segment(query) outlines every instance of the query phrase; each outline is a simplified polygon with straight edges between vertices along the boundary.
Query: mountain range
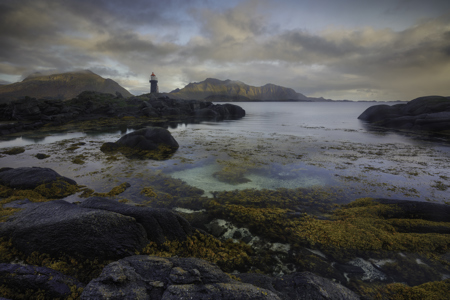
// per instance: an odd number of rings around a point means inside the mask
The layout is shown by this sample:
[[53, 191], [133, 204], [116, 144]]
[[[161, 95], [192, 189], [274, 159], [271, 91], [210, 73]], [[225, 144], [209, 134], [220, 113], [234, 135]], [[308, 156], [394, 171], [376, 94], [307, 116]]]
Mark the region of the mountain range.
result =
[[48, 75], [37, 73], [33, 73], [20, 82], [10, 84], [0, 85], [0, 102], [4, 102], [27, 96], [46, 99], [56, 99], [67, 100], [75, 97], [84, 91], [94, 91], [113, 94], [114, 96], [118, 92], [124, 97], [129, 97], [134, 96], [116, 82], [110, 79], [106, 79], [88, 70], [84, 71], [79, 71]]
[[[106, 79], [88, 70], [47, 75], [40, 73], [33, 73], [20, 82], [9, 84], [0, 84], [0, 103], [9, 101], [27, 96], [43, 99], [57, 99], [66, 100], [74, 98], [84, 91], [92, 91], [105, 93], [109, 93], [115, 95], [117, 91], [125, 98], [133, 96], [130, 92], [111, 79]], [[270, 83], [260, 87], [250, 86], [240, 81], [226, 80], [221, 80], [212, 78], [208, 78], [202, 82], [190, 83], [183, 88], [174, 90], [169, 93], [162, 93], [158, 96], [166, 96], [176, 99], [191, 99], [215, 102], [271, 101], [333, 101], [328, 99], [308, 97], [290, 88], [280, 86]]]
[[292, 89], [276, 85], [270, 83], [260, 87], [250, 86], [240, 81], [226, 80], [221, 80], [212, 78], [208, 78], [202, 82], [190, 83], [183, 88], [174, 90], [167, 94], [170, 98], [185, 99], [192, 99], [212, 101], [230, 101], [234, 102], [245, 101], [332, 101], [321, 98], [311, 98], [299, 93]]

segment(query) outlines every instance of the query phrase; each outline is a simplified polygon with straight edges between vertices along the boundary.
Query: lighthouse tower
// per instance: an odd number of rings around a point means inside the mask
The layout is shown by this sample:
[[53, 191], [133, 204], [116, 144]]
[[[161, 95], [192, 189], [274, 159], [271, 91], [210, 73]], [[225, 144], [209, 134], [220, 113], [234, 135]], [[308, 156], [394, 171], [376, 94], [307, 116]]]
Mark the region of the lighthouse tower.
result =
[[152, 72], [150, 79], [150, 81], [149, 81], [151, 86], [150, 89], [150, 93], [159, 93], [158, 82], [158, 80], [155, 74]]

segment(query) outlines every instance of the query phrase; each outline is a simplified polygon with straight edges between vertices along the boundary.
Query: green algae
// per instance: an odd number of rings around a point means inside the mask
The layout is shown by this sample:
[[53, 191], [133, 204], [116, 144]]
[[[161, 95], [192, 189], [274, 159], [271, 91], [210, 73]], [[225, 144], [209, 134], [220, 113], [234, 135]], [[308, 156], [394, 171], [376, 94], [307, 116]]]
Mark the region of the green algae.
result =
[[17, 260], [30, 265], [41, 266], [49, 268], [60, 272], [63, 274], [74, 277], [81, 282], [86, 284], [93, 279], [98, 277], [105, 266], [113, 261], [111, 260], [105, 260], [100, 258], [94, 259], [88, 259], [81, 257], [74, 257], [63, 254], [59, 256], [53, 256], [43, 253], [34, 252], [29, 255], [25, 255], [14, 247], [11, 240], [1, 237], [0, 240], [0, 262], [5, 263], [9, 263], [12, 261]]
[[423, 300], [421, 299], [444, 300], [449, 298], [450, 292], [450, 279], [446, 279], [448, 280], [428, 282], [417, 286], [412, 287], [399, 283], [388, 284], [383, 291], [384, 296], [389, 299], [398, 300]]
[[124, 182], [117, 186], [112, 188], [109, 192], [103, 193], [95, 192], [94, 190], [87, 188], [82, 189], [83, 193], [79, 196], [82, 198], [87, 198], [92, 196], [105, 197], [113, 197], [118, 195], [122, 193], [128, 188], [130, 187], [130, 183]]
[[235, 270], [246, 270], [245, 266], [250, 263], [253, 251], [250, 246], [242, 242], [238, 243], [235, 243], [231, 240], [221, 241], [210, 235], [203, 234], [197, 230], [192, 235], [188, 237], [186, 241], [166, 241], [163, 245], [158, 245], [153, 242], [149, 243], [141, 252], [141, 254], [152, 255], [163, 257], [171, 257], [175, 256], [184, 257], [194, 257], [204, 259], [210, 262], [215, 263], [223, 270], [226, 272], [231, 272]]
[[21, 147], [15, 147], [11, 148], [0, 153], [10, 155], [15, 155], [25, 152], [25, 148]]

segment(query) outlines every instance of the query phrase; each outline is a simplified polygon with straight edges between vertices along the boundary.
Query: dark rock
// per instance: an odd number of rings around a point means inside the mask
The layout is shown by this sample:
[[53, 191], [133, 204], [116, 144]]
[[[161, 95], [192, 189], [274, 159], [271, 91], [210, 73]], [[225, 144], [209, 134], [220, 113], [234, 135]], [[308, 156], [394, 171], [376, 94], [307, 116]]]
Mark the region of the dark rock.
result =
[[450, 123], [450, 98], [438, 96], [428, 96], [415, 99], [405, 104], [399, 104], [391, 106], [387, 105], [376, 105], [368, 108], [357, 118], [378, 126], [390, 128], [429, 131], [444, 131], [449, 129]]
[[342, 285], [309, 272], [299, 272], [275, 278], [267, 275], [249, 273], [236, 275], [244, 282], [252, 284], [259, 287], [267, 289], [278, 295], [280, 299], [284, 300], [299, 299], [315, 299], [319, 300], [332, 299], [341, 300], [360, 299], [358, 295]]
[[406, 200], [388, 199], [375, 199], [375, 201], [382, 204], [386, 204], [395, 205], [396, 209], [385, 211], [380, 212], [381, 215], [386, 218], [393, 218], [416, 219], [420, 219], [437, 222], [448, 222], [450, 219], [450, 206], [445, 204], [415, 201]]
[[131, 256], [112, 263], [106, 266], [99, 277], [88, 284], [81, 295], [81, 299], [162, 299], [166, 300], [171, 299], [232, 299], [236, 300], [253, 299], [280, 299], [270, 291], [253, 286], [249, 284], [244, 284], [233, 280], [216, 266], [200, 259], [192, 258], [164, 258], [152, 256]]
[[46, 159], [46, 158], [50, 157], [50, 155], [39, 153], [35, 155], [36, 158], [42, 160], [42, 159]]
[[0, 266], [0, 285], [16, 292], [18, 295], [27, 291], [32, 291], [43, 294], [46, 299], [65, 298], [71, 294], [71, 287], [84, 288], [84, 284], [69, 276], [64, 275], [54, 270], [44, 267], [40, 267], [27, 265], [11, 264], [2, 263]]
[[119, 139], [116, 143], [120, 146], [128, 147], [133, 148], [137, 148], [143, 150], [157, 150], [161, 146], [163, 146], [173, 150], [174, 151], [179, 148], [178, 144], [167, 129], [162, 128], [158, 127], [148, 127], [130, 133], [125, 135]]
[[220, 114], [222, 118], [239, 118], [244, 117], [246, 113], [244, 109], [243, 109], [239, 106], [232, 104], [227, 104], [218, 105], [214, 105], [212, 109]]
[[26, 97], [23, 99], [18, 100], [11, 102], [11, 104], [12, 118], [18, 120], [33, 120], [40, 119], [41, 111], [39, 107], [39, 102], [37, 99], [33, 98]]
[[147, 127], [142, 129], [132, 132], [121, 137], [114, 145], [111, 143], [105, 143], [101, 148], [102, 151], [113, 151], [117, 149], [127, 156], [132, 157], [136, 156], [139, 157], [144, 157], [161, 160], [160, 159], [168, 159], [180, 146], [167, 129], [159, 127]]
[[160, 97], [150, 94], [124, 99], [117, 93], [115, 98], [112, 94], [86, 91], [79, 94], [76, 98], [67, 101], [27, 98], [0, 105], [0, 119], [7, 120], [26, 121], [26, 123], [4, 124], [0, 125], [0, 135], [6, 135], [26, 130], [34, 130], [47, 124], [58, 125], [71, 121], [82, 121], [103, 118], [131, 116], [138, 117], [146, 116], [154, 118], [163, 116], [168, 117], [174, 117], [178, 120], [193, 122], [205, 120], [212, 120], [235, 119], [245, 116], [245, 111], [238, 106], [231, 104], [215, 105], [208, 101], [171, 99], [166, 96]]
[[74, 256], [81, 256], [92, 259], [101, 257], [103, 259], [116, 259], [131, 255], [140, 250], [149, 242], [144, 228], [133, 218], [109, 211], [83, 208], [62, 200], [56, 200], [31, 207], [17, 213], [0, 225], [0, 236], [10, 238], [15, 247], [26, 254], [30, 254], [35, 251], [57, 256], [65, 253]]
[[133, 217], [146, 231], [149, 240], [161, 244], [168, 240], [186, 240], [188, 235], [192, 234], [192, 227], [185, 219], [169, 210], [165, 209], [159, 209], [139, 207], [132, 206], [108, 199], [99, 197], [93, 197], [84, 201], [80, 206], [86, 208], [96, 209], [110, 211], [121, 214], [121, 215]]
[[0, 173], [0, 184], [13, 188], [24, 189], [33, 189], [43, 184], [53, 183], [60, 182], [65, 182], [69, 184], [76, 185], [77, 183], [73, 180], [66, 177], [60, 175], [53, 170], [48, 168], [32, 167], [21, 167], [19, 168], [11, 169], [1, 172]]
[[195, 111], [195, 115], [197, 118], [212, 119], [216, 119], [220, 117], [220, 114], [214, 110], [210, 108], [203, 108]]
[[344, 273], [359, 274], [363, 274], [366, 272], [360, 267], [351, 265], [336, 263], [334, 265], [335, 268]]
[[28, 199], [20, 199], [22, 200], [17, 200], [4, 204], [3, 204], [2, 208], [23, 208], [32, 207], [40, 205], [39, 203], [32, 202]]

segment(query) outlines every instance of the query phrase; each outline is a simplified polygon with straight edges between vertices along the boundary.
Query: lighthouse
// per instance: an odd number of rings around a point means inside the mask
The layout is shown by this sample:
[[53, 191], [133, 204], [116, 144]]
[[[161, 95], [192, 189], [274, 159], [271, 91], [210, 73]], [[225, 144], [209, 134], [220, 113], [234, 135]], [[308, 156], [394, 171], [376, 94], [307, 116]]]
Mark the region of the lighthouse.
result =
[[150, 81], [149, 81], [151, 86], [150, 89], [150, 93], [159, 93], [158, 82], [158, 80], [155, 74], [152, 72], [150, 79]]

